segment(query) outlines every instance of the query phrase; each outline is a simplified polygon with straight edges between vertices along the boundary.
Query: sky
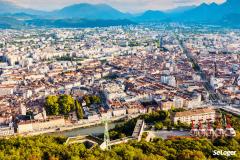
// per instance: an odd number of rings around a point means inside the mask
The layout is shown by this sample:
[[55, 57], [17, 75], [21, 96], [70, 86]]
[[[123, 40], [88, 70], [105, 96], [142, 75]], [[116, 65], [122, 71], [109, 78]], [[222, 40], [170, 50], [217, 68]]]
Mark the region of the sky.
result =
[[21, 6], [28, 8], [43, 10], [47, 10], [48, 11], [62, 8], [63, 7], [73, 4], [82, 3], [94, 3], [92, 4], [105, 3], [111, 5], [111, 6], [124, 12], [129, 12], [133, 13], [140, 12], [151, 9], [152, 10], [166, 10], [178, 7], [179, 6], [199, 5], [200, 4], [206, 2], [204, 3], [209, 3], [213, 2], [218, 3], [222, 3], [226, 0], [6, 0]]

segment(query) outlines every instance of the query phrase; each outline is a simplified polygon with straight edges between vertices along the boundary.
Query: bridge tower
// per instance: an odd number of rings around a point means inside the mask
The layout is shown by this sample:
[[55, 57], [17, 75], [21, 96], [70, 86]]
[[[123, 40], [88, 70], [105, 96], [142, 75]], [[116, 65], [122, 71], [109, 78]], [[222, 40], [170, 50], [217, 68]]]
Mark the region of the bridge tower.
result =
[[108, 127], [108, 121], [106, 118], [104, 121], [103, 119], [104, 126], [105, 124], [104, 137], [104, 142], [106, 146], [106, 150], [110, 150], [111, 149], [109, 143], [110, 143], [110, 139]]

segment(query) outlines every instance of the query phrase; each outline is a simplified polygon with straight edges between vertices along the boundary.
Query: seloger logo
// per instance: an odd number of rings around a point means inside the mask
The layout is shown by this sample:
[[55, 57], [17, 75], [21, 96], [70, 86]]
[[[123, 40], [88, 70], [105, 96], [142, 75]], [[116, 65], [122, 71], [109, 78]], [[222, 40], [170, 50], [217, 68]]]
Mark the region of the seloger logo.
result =
[[228, 151], [218, 150], [214, 150], [213, 153], [214, 156], [219, 156], [219, 155], [223, 156], [227, 156], [228, 157], [234, 155], [236, 155], [236, 151]]

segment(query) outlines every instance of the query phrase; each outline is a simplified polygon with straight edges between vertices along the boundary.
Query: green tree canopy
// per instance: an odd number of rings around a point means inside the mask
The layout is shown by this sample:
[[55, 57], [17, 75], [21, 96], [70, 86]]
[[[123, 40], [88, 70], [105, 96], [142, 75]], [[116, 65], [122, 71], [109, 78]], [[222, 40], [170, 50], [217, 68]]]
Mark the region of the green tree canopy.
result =
[[162, 122], [159, 122], [155, 123], [155, 129], [158, 130], [162, 130], [163, 128], [163, 123]]
[[60, 111], [59, 105], [58, 102], [58, 96], [47, 96], [46, 98], [45, 107], [47, 114], [52, 115], [59, 115]]
[[63, 114], [67, 114], [71, 111], [74, 111], [75, 109], [75, 105], [73, 97], [72, 97], [69, 95], [61, 95], [58, 100], [58, 102], [60, 106], [60, 112]]
[[83, 119], [84, 115], [82, 106], [81, 105], [78, 100], [75, 100], [75, 106], [78, 119]]

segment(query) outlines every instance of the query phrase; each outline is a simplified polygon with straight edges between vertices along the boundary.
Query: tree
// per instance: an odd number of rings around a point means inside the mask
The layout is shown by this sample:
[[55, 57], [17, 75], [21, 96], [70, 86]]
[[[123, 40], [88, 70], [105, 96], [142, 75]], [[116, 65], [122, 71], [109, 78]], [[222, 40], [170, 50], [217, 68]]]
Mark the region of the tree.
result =
[[[89, 150], [88, 146], [83, 143], [77, 143], [66, 145], [65, 143], [68, 137], [49, 135], [40, 135], [38, 136], [18, 137], [4, 138], [0, 138], [0, 159], [30, 159], [34, 160], [41, 159], [65, 160], [65, 159], [102, 160], [108, 160], [113, 159], [120, 160], [133, 160], [137, 159], [146, 160], [163, 160], [168, 159], [197, 160], [214, 159], [212, 150], [232, 150], [238, 153], [240, 150], [239, 143], [233, 138], [225, 138], [226, 144], [222, 143], [223, 146], [217, 146], [212, 143], [211, 140], [203, 139], [193, 139], [189, 138], [181, 139], [172, 139], [164, 140], [160, 138], [155, 139], [151, 142], [141, 141], [139, 142], [135, 140], [124, 143], [112, 146], [112, 149], [108, 151], [103, 151], [98, 147], [93, 147]], [[240, 159], [238, 154], [230, 157], [222, 156], [217, 156], [216, 159], [221, 159], [225, 160], [230, 159]], [[113, 135], [118, 135], [118, 133], [109, 133]]]
[[78, 100], [75, 100], [75, 106], [78, 119], [83, 119], [84, 115], [82, 106], [81, 105]]
[[164, 120], [163, 123], [164, 126], [170, 126], [171, 124], [171, 122], [170, 118], [168, 118]]
[[95, 104], [97, 104], [101, 103], [101, 100], [99, 96], [94, 95], [92, 96], [91, 97], [91, 102]]
[[60, 106], [60, 113], [65, 114], [65, 115], [69, 113], [70, 111], [74, 111], [75, 109], [74, 99], [69, 95], [61, 95], [59, 98], [58, 102]]
[[163, 129], [163, 125], [162, 122], [159, 122], [155, 123], [155, 129], [158, 130], [162, 130]]
[[87, 106], [89, 107], [91, 104], [90, 97], [87, 95], [86, 94], [83, 98], [84, 102], [85, 101]]
[[58, 100], [58, 96], [48, 96], [46, 99], [45, 103], [45, 107], [47, 114], [52, 115], [59, 115], [60, 110], [59, 107]]
[[160, 111], [159, 114], [160, 120], [165, 120], [168, 116], [169, 118], [169, 112], [167, 111]]
[[183, 150], [180, 154], [179, 157], [180, 159], [189, 160], [205, 160], [206, 158], [203, 153], [204, 152], [198, 151], [193, 151], [186, 149], [187, 150]]
[[172, 126], [167, 126], [167, 130], [169, 131], [172, 130]]

